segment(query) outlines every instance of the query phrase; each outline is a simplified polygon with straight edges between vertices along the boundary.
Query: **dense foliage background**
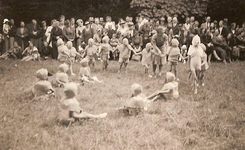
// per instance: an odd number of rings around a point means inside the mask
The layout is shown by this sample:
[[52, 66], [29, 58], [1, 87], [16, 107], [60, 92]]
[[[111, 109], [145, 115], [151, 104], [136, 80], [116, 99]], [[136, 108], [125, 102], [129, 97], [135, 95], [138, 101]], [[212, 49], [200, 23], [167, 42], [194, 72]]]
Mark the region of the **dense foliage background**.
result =
[[203, 18], [203, 16], [210, 15], [214, 19], [222, 19], [226, 17], [231, 21], [235, 21], [239, 23], [243, 23], [245, 16], [245, 0], [177, 0], [20, 0], [0, 0], [0, 20], [3, 20], [5, 18], [14, 18], [17, 22], [21, 20], [28, 22], [33, 18], [37, 18], [39, 20], [45, 20], [49, 21], [54, 18], [58, 18], [62, 14], [69, 18], [72, 17], [86, 19], [90, 16], [102, 16], [111, 15], [116, 22], [120, 17], [124, 17], [128, 15], [135, 17], [138, 14], [142, 14], [149, 17], [159, 18], [163, 15], [170, 15], [177, 14], [182, 21], [185, 16], [194, 15], [198, 18]]

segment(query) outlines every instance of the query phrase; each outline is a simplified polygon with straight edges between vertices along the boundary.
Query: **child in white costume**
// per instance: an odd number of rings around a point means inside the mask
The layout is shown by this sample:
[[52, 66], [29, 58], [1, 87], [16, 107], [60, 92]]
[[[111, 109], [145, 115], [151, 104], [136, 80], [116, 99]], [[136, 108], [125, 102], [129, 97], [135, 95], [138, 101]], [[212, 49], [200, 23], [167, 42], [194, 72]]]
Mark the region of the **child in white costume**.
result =
[[81, 65], [79, 73], [79, 77], [80, 81], [84, 84], [84, 82], [92, 82], [92, 83], [96, 82], [100, 83], [104, 81], [100, 81], [96, 76], [92, 77], [91, 75], [90, 68], [88, 65], [88, 59], [84, 58], [86, 59], [83, 59], [81, 62], [80, 61]]
[[78, 101], [76, 97], [78, 93], [78, 88], [76, 83], [72, 82], [68, 83], [67, 83], [64, 88], [64, 96], [61, 100], [61, 110], [60, 114], [59, 119], [61, 122], [72, 122], [80, 119], [91, 118], [105, 118], [107, 115], [107, 113], [103, 113], [98, 115], [94, 115], [86, 112], [83, 112]]
[[161, 90], [159, 90], [155, 92], [147, 98], [151, 100], [151, 101], [155, 101], [160, 99], [161, 98], [165, 99], [166, 100], [177, 99], [179, 97], [178, 86], [178, 82], [175, 81], [175, 75], [173, 73], [169, 72], [166, 73], [165, 83]]

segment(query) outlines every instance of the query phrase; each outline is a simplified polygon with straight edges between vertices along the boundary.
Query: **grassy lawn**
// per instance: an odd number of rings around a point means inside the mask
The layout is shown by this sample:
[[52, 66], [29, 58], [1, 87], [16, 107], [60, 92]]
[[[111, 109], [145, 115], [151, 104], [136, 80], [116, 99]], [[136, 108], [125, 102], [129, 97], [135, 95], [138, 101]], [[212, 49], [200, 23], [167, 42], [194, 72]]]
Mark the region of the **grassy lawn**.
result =
[[[159, 101], [154, 103], [146, 114], [133, 117], [123, 117], [119, 115], [115, 108], [122, 106], [125, 100], [131, 97], [130, 88], [133, 83], [138, 83], [142, 85], [146, 95], [150, 94], [156, 90], [161, 88], [164, 82], [164, 76], [152, 79], [144, 76], [144, 71], [139, 62], [130, 62], [128, 74], [123, 73], [119, 74], [116, 72], [119, 66], [117, 62], [111, 62], [109, 66], [109, 71], [102, 73], [99, 61], [94, 69], [92, 67], [92, 75], [96, 75], [99, 79], [105, 81], [100, 84], [86, 84], [80, 87], [78, 98], [84, 111], [96, 114], [104, 112], [108, 112], [108, 117], [100, 120], [86, 120], [75, 123], [69, 126], [63, 126], [58, 123], [57, 118], [59, 111], [59, 101], [62, 96], [62, 89], [57, 89], [57, 97], [46, 101], [31, 100], [24, 90], [31, 86], [36, 79], [35, 72], [41, 68], [46, 68], [52, 73], [56, 73], [59, 63], [55, 61], [35, 62], [5, 61], [0, 61], [0, 150], [26, 150], [52, 150], [56, 149], [65, 150], [91, 150], [104, 149], [102, 150], [129, 149], [141, 150], [150, 149], [174, 149], [178, 150], [185, 149], [210, 149], [245, 150], [245, 62], [236, 62], [232, 64], [213, 63], [210, 68], [206, 73], [206, 83], [205, 87], [199, 87], [197, 95], [194, 95], [190, 85], [187, 81], [187, 65], [179, 64], [178, 69], [180, 99], [165, 102]], [[78, 75], [79, 64], [74, 64], [74, 72]], [[164, 72], [169, 71], [169, 66], [165, 65]], [[78, 77], [71, 79], [78, 82]]]

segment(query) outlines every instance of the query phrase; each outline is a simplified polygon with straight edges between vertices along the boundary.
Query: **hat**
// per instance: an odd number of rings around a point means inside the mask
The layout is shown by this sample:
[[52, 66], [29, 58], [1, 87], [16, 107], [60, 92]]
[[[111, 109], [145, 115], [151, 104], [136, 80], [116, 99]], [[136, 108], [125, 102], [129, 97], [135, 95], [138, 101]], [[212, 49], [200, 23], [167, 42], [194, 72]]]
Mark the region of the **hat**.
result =
[[138, 94], [142, 93], [142, 89], [143, 90], [141, 85], [140, 85], [136, 83], [131, 86], [131, 91], [134, 96], [138, 95]]
[[39, 69], [36, 73], [36, 77], [40, 79], [41, 80], [46, 80], [48, 77], [48, 70], [43, 68], [41, 69]]
[[123, 19], [119, 24], [121, 25], [126, 23]]
[[46, 23], [45, 19], [43, 22], [42, 20], [42, 24]]
[[151, 48], [152, 48], [152, 44], [150, 42], [146, 44], [146, 48], [147, 50]]
[[61, 38], [57, 40], [57, 46], [63, 45], [64, 43], [64, 42]]
[[103, 19], [105, 18], [101, 17], [99, 18], [100, 22], [103, 22], [105, 20]]
[[184, 45], [180, 48], [183, 50], [187, 50], [187, 46], [185, 45]]
[[206, 51], [206, 46], [202, 43], [201, 42], [200, 47], [204, 50], [202, 51]]
[[88, 41], [88, 43], [90, 43], [94, 44], [94, 41], [91, 37]]
[[72, 97], [76, 96], [78, 92], [78, 88], [76, 83], [72, 82], [65, 84], [64, 89], [64, 93], [65, 91], [66, 96]]
[[174, 39], [171, 40], [171, 43], [173, 47], [178, 47], [179, 45], [179, 41], [178, 40], [174, 38]]
[[83, 21], [82, 19], [78, 19], [76, 22], [76, 23], [80, 22], [84, 22]]
[[61, 73], [62, 72], [66, 73], [68, 71], [69, 67], [67, 64], [64, 63], [62, 64], [58, 67], [58, 69]]
[[197, 46], [199, 43], [200, 45], [200, 37], [197, 35], [195, 35], [192, 40], [192, 45]]
[[109, 41], [109, 37], [108, 36], [104, 36], [102, 39], [102, 41], [106, 42], [107, 44]]
[[175, 17], [171, 20], [175, 21], [178, 21], [177, 17]]
[[85, 58], [80, 61], [82, 62], [80, 62], [82, 67], [87, 67], [88, 66], [88, 62], [89, 62], [87, 58]]
[[166, 74], [166, 78], [167, 82], [171, 82], [175, 80], [175, 75], [171, 72], [167, 72]]
[[160, 21], [165, 21], [165, 19], [166, 18], [162, 17], [161, 16]]
[[90, 24], [89, 21], [86, 21], [85, 24], [86, 25]]
[[95, 18], [94, 20], [95, 22], [99, 22], [100, 21], [99, 18]]
[[10, 22], [9, 21], [6, 17], [6, 20], [5, 18], [3, 22], [5, 25], [6, 22]]
[[133, 22], [129, 22], [128, 25], [129, 26], [133, 26], [135, 24]]
[[72, 47], [73, 45], [74, 44], [70, 41], [69, 40], [66, 44], [67, 47], [70, 47], [68, 46]]
[[94, 22], [94, 17], [89, 17], [89, 22]]

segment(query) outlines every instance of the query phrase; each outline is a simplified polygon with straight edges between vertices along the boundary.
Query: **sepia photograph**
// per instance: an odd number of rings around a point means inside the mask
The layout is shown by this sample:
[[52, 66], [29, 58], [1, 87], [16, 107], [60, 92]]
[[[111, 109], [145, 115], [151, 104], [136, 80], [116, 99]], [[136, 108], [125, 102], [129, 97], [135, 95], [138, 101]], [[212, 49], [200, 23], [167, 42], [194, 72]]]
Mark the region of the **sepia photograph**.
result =
[[0, 150], [245, 150], [245, 0], [0, 0]]

